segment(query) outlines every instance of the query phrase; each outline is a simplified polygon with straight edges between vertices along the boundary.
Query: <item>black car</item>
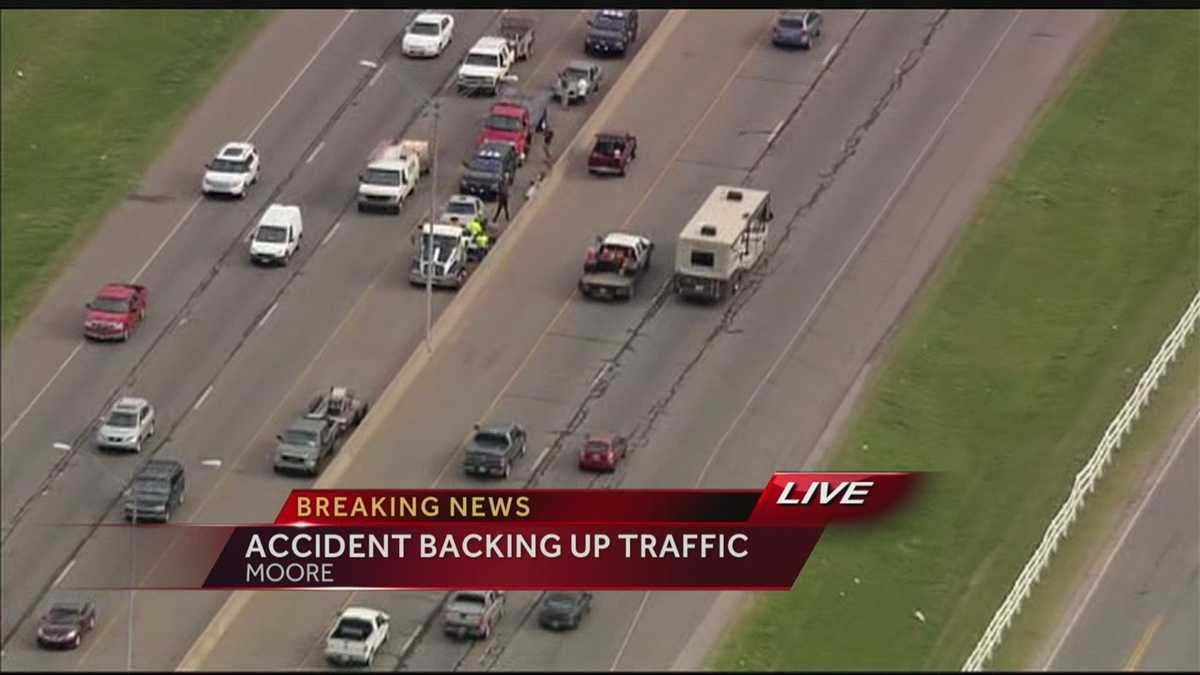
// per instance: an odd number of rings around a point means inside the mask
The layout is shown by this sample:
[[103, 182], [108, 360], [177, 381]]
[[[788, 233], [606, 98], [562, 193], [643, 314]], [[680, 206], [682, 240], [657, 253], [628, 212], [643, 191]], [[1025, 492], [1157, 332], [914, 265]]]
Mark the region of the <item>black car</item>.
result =
[[585, 51], [590, 55], [625, 54], [636, 40], [638, 31], [638, 9], [597, 9], [587, 23], [589, 28], [585, 38]]
[[583, 618], [591, 611], [592, 593], [584, 591], [573, 591], [571, 592], [551, 592], [547, 593], [542, 603], [539, 613], [539, 623], [544, 627], [554, 630], [578, 628]]
[[495, 198], [502, 185], [511, 186], [515, 178], [519, 160], [515, 146], [506, 143], [488, 142], [481, 145], [474, 156], [464, 164], [466, 171], [460, 181], [459, 193], [476, 196], [489, 201]]
[[510, 475], [512, 467], [516, 460], [526, 454], [527, 439], [525, 430], [512, 422], [481, 427], [477, 425], [465, 448], [464, 471], [469, 474], [494, 475], [506, 478]]
[[822, 14], [816, 10], [786, 10], [779, 16], [772, 32], [772, 43], [777, 47], [791, 48], [810, 49], [820, 37], [823, 23]]
[[84, 634], [94, 629], [96, 622], [96, 614], [94, 606], [91, 602], [82, 602], [78, 603], [56, 603], [40, 618], [37, 628], [37, 643], [44, 648], [54, 648], [73, 649], [80, 646]]
[[184, 468], [180, 462], [173, 460], [150, 460], [139, 469], [134, 478], [124, 506], [125, 518], [133, 522], [154, 521], [168, 522], [176, 508], [183, 504], [185, 487]]

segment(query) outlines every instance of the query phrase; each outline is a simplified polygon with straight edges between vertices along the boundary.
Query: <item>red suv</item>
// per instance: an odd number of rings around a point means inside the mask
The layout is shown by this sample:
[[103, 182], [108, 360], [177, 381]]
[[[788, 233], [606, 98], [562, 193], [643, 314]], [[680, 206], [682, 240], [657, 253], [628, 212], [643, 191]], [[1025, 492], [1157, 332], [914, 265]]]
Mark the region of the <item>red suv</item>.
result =
[[84, 324], [84, 335], [88, 338], [98, 340], [127, 340], [144, 318], [147, 304], [147, 289], [142, 285], [113, 283], [105, 286], [87, 306]]
[[579, 455], [579, 466], [581, 470], [604, 471], [611, 472], [616, 470], [617, 464], [627, 455], [627, 440], [622, 436], [615, 434], [594, 434], [586, 437]]

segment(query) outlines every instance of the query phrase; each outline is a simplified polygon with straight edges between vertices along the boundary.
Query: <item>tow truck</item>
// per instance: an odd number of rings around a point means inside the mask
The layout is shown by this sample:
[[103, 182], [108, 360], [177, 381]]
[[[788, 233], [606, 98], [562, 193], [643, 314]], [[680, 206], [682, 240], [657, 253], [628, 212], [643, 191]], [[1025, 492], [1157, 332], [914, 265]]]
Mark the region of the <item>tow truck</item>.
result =
[[308, 419], [321, 420], [331, 420], [338, 425], [339, 435], [343, 435], [357, 427], [365, 417], [371, 405], [364, 399], [358, 398], [352, 389], [342, 386], [332, 386], [326, 391], [318, 393], [311, 401], [304, 416]]
[[319, 393], [309, 404], [302, 415], [295, 418], [283, 432], [277, 435], [278, 444], [274, 454], [273, 468], [278, 472], [299, 471], [317, 476], [326, 461], [332, 458], [342, 440], [359, 425], [369, 410], [369, 403], [357, 397], [352, 390], [346, 387], [331, 387], [328, 391]]
[[580, 291], [586, 296], [594, 298], [617, 298], [632, 299], [636, 292], [637, 282], [649, 268], [654, 245], [651, 240], [643, 236], [621, 233], [611, 233], [605, 236], [598, 236], [595, 246], [589, 248], [586, 255], [583, 274], [579, 282]]

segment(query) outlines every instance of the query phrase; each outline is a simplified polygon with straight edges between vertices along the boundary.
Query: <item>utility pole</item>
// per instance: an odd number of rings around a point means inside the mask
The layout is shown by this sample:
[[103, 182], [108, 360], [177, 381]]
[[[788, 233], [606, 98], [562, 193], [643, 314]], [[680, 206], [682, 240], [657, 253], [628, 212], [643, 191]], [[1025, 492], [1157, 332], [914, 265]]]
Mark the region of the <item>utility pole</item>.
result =
[[132, 672], [133, 668], [134, 612], [135, 590], [137, 584], [136, 565], [136, 544], [134, 534], [137, 526], [138, 508], [138, 497], [135, 480], [131, 487], [131, 493], [133, 504], [129, 539], [130, 551], [130, 587], [128, 607], [127, 672]]
[[437, 171], [439, 102], [435, 99], [431, 99], [433, 116], [433, 133], [430, 148], [431, 167], [430, 214], [429, 218], [430, 230], [427, 234], [423, 233], [426, 241], [425, 245], [424, 268], [426, 279], [426, 295], [427, 301], [426, 324], [426, 341], [428, 352], [432, 355], [432, 311], [433, 237], [432, 224], [436, 218], [437, 200]]

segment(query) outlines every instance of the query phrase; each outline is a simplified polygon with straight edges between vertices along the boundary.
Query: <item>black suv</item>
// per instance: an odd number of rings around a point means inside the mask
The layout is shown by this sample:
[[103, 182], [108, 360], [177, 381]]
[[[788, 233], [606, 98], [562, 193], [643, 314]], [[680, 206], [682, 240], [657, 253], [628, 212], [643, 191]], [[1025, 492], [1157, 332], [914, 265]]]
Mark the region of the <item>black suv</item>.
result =
[[525, 430], [512, 422], [481, 427], [476, 425], [474, 433], [467, 443], [465, 450], [464, 471], [469, 474], [495, 475], [508, 478], [515, 460], [525, 455], [527, 450], [527, 439]]
[[150, 460], [140, 468], [134, 477], [131, 488], [126, 499], [124, 508], [126, 520], [134, 522], [149, 521], [168, 522], [176, 508], [183, 504], [185, 487], [184, 467], [180, 462], [173, 460]]
[[511, 186], [515, 178], [519, 160], [515, 146], [507, 143], [488, 142], [481, 145], [471, 159], [463, 164], [467, 170], [460, 181], [460, 193], [476, 196], [486, 200], [495, 199], [502, 185]]
[[597, 9], [587, 23], [589, 28], [585, 38], [585, 51], [591, 55], [604, 55], [611, 54], [624, 55], [637, 39], [638, 27], [638, 9]]

